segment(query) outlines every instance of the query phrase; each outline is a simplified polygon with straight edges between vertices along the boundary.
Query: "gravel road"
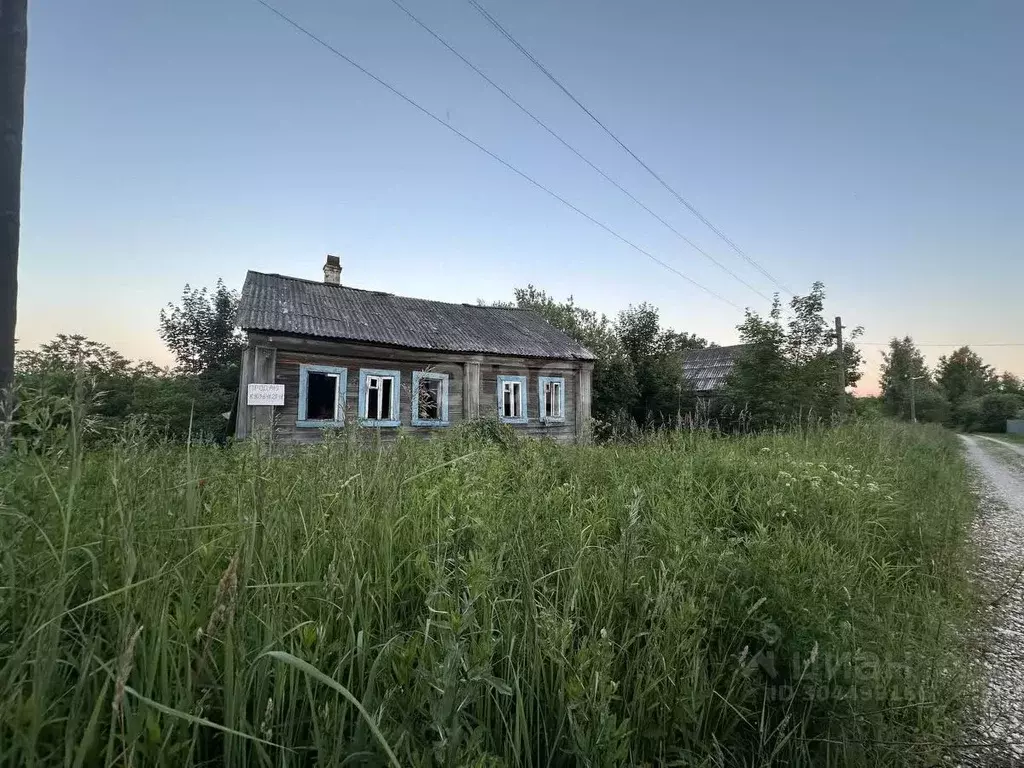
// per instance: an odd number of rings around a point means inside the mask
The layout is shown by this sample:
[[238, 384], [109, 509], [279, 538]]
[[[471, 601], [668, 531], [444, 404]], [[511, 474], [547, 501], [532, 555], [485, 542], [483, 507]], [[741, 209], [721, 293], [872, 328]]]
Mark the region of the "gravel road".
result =
[[1021, 574], [1024, 560], [1024, 448], [989, 438], [963, 436], [968, 460], [977, 472], [977, 491], [980, 500], [979, 513], [974, 525], [973, 536], [979, 550], [979, 579], [986, 599], [987, 627], [980, 646], [984, 686], [981, 709], [969, 741], [995, 745], [986, 747], [969, 747], [960, 758], [963, 765], [982, 765], [1003, 766], [1024, 765], [1024, 578]]

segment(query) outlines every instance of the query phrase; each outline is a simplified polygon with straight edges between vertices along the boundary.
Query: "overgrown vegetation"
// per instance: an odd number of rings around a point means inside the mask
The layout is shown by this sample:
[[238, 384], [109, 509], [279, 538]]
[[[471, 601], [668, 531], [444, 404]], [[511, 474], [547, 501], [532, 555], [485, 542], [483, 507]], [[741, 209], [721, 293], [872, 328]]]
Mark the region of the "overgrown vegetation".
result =
[[[53, 412], [48, 404], [58, 400], [87, 399], [95, 403], [91, 417], [97, 421], [98, 430], [116, 428], [127, 420], [146, 421], [153, 433], [183, 442], [189, 435], [194, 440], [223, 441], [227, 436], [237, 391], [240, 357], [244, 342], [234, 323], [239, 297], [219, 280], [213, 292], [185, 286], [180, 305], [169, 304], [160, 314], [160, 334], [177, 361], [175, 369], [163, 369], [148, 361], [132, 362], [107, 345], [76, 335], [61, 334], [36, 350], [19, 350], [16, 356], [16, 379], [25, 422]], [[67, 425], [56, 413], [50, 427], [63, 430]], [[33, 433], [38, 441], [42, 433], [38, 428]]]
[[969, 687], [959, 639], [967, 608], [964, 540], [972, 505], [954, 436], [935, 428], [912, 428], [885, 421], [726, 440], [698, 432], [669, 433], [632, 447], [565, 447], [519, 440], [511, 430], [468, 425], [431, 442], [400, 438], [392, 447], [360, 448], [355, 433], [339, 433], [321, 445], [271, 456], [263, 440], [228, 448], [157, 445], [130, 424], [103, 451], [86, 452], [81, 437], [92, 417], [66, 401], [64, 440], [30, 451], [23, 442], [0, 465], [0, 628], [0, 763], [7, 765], [384, 765], [457, 766], [780, 765], [933, 765], [956, 734]]
[[862, 358], [853, 341], [860, 335], [860, 328], [852, 329], [843, 345], [843, 360], [838, 357], [838, 340], [835, 326], [824, 317], [825, 292], [823, 283], [815, 282], [807, 296], [793, 296], [789, 303], [788, 317], [784, 318], [782, 305], [777, 295], [766, 319], [749, 309], [739, 331], [747, 350], [736, 362], [724, 393], [724, 401], [745, 416], [746, 425], [755, 429], [830, 421], [852, 407], [844, 387], [854, 385], [859, 380]]

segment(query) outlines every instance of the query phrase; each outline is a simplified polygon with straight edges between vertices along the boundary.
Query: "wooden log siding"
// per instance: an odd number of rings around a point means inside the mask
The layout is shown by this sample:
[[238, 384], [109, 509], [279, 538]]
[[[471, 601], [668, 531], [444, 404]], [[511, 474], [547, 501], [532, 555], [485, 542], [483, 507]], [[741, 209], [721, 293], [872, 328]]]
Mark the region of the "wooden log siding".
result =
[[[386, 440], [400, 431], [428, 435], [449, 428], [412, 426], [412, 372], [424, 370], [449, 374], [449, 423], [453, 425], [472, 418], [498, 419], [498, 375], [527, 376], [526, 401], [528, 423], [511, 425], [534, 437], [547, 437], [566, 443], [585, 441], [588, 436], [586, 419], [577, 423], [576, 413], [589, 413], [590, 401], [589, 387], [591, 362], [510, 358], [472, 354], [439, 353], [294, 337], [250, 333], [250, 345], [275, 349], [272, 382], [285, 385], [285, 405], [275, 409], [275, 439], [295, 443], [315, 442], [321, 438], [321, 429], [297, 426], [300, 364], [323, 365], [347, 369], [347, 390], [344, 405], [346, 424], [358, 425], [359, 369], [364, 368], [400, 371], [400, 428], [362, 428], [368, 433], [379, 432]], [[564, 422], [541, 423], [538, 382], [540, 376], [564, 378]], [[243, 357], [243, 391], [247, 369], [246, 362], [255, 363], [255, 359]], [[251, 425], [253, 408], [243, 408]]]
[[[575, 443], [576, 431], [576, 370], [562, 360], [519, 367], [515, 366], [480, 364], [480, 418], [495, 419], [499, 418], [498, 403], [498, 376], [526, 376], [525, 404], [528, 421], [524, 424], [510, 424], [514, 428], [535, 437], [549, 437], [560, 442]], [[540, 376], [564, 378], [565, 406], [564, 420], [560, 422], [543, 423], [540, 419], [540, 399], [538, 380]]]
[[[275, 383], [285, 385], [285, 405], [278, 409], [276, 435], [279, 439], [290, 442], [312, 442], [321, 439], [321, 430], [317, 428], [297, 427], [300, 364], [322, 365], [347, 369], [347, 389], [343, 404], [346, 425], [358, 425], [358, 413], [360, 369], [396, 370], [400, 373], [399, 404], [399, 419], [402, 429], [419, 433], [429, 433], [447, 428], [412, 426], [412, 390], [413, 372], [426, 370], [449, 375], [448, 397], [449, 422], [461, 421], [462, 408], [462, 366], [450, 363], [435, 364], [425, 363], [419, 365], [380, 358], [338, 357], [278, 349]], [[383, 436], [396, 433], [397, 427], [360, 427], [368, 431], [379, 430]]]

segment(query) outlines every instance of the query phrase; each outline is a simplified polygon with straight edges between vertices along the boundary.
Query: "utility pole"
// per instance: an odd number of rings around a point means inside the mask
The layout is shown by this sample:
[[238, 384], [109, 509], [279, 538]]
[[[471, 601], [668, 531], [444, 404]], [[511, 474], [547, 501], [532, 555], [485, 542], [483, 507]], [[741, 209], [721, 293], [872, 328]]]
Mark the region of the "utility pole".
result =
[[843, 328], [842, 321], [840, 316], [835, 316], [835, 323], [838, 369], [837, 390], [839, 407], [841, 414], [845, 409], [846, 374], [843, 337]]
[[17, 294], [17, 268], [19, 252], [22, 157], [27, 48], [27, 0], [0, 0], [0, 450], [6, 445], [13, 402], [12, 395]]
[[910, 395], [911, 417], [911, 422], [917, 424], [916, 413], [916, 394], [915, 381], [921, 379], [925, 378], [925, 376], [921, 375], [919, 376], [910, 376]]

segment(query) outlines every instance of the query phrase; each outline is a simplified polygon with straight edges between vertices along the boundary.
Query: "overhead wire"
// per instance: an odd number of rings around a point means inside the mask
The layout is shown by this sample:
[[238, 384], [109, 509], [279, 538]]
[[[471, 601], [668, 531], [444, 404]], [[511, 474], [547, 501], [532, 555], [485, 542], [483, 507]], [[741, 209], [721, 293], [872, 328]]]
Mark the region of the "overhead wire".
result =
[[397, 96], [405, 102], [467, 142], [525, 180], [636, 251], [713, 297], [737, 309], [742, 310], [739, 305], [698, 282], [622, 235], [610, 227], [581, 209], [563, 197], [464, 133], [460, 131], [389, 83], [373, 73], [265, 0], [254, 0], [295, 29]]
[[532, 63], [594, 122], [642, 167], [681, 204], [705, 225], [735, 252], [785, 293], [792, 295], [792, 291], [778, 280], [759, 263], [742, 249], [720, 229], [704, 216], [701, 212], [670, 185], [628, 146], [589, 109], [541, 62], [528, 50], [476, 0], [466, 0], [476, 11]]
[[657, 213], [635, 196], [578, 150], [556, 131], [503, 88], [440, 35], [398, 0], [390, 0], [394, 5], [479, 76], [560, 143], [596, 172], [702, 256], [709, 260], [726, 273], [766, 301], [771, 301], [771, 298], [730, 269], [724, 264], [695, 243]]
[[[1024, 342], [1000, 342], [978, 343], [963, 343], [959, 342], [953, 343], [921, 343], [913, 342], [915, 347], [1009, 347], [1024, 346]], [[857, 340], [856, 343], [860, 345], [871, 346], [889, 346], [891, 342], [870, 342]]]

